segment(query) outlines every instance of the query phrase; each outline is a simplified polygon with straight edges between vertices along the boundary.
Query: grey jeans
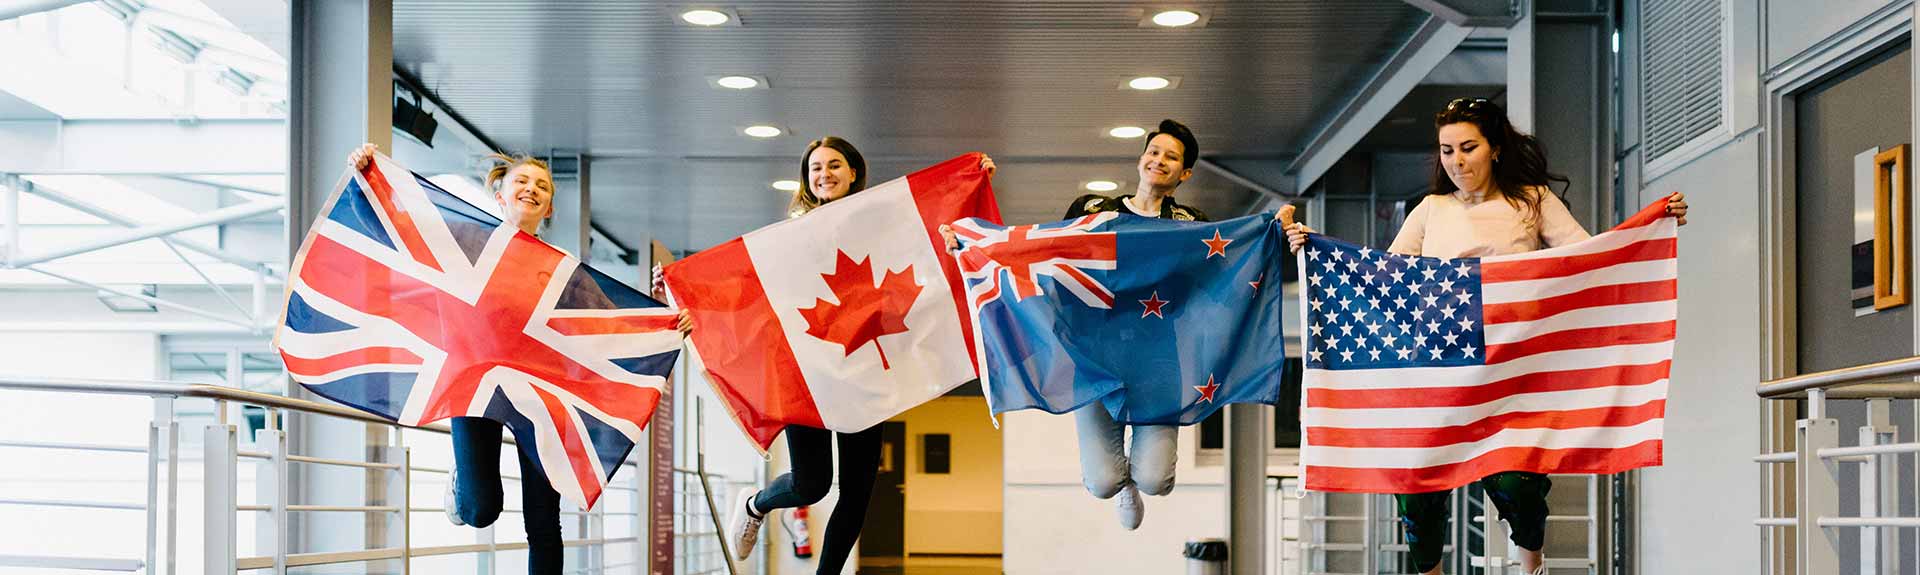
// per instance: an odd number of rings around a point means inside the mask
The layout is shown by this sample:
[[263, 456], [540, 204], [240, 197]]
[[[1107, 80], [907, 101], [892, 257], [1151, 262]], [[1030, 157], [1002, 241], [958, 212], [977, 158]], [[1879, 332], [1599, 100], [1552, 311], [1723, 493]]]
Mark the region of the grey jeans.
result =
[[[1080, 457], [1085, 486], [1096, 498], [1110, 498], [1126, 485], [1133, 484], [1143, 493], [1156, 496], [1168, 494], [1174, 486], [1178, 427], [1169, 425], [1147, 425], [1129, 426], [1116, 422], [1099, 401], [1075, 411]], [[1124, 443], [1125, 430], [1132, 426], [1132, 450], [1129, 458]]]

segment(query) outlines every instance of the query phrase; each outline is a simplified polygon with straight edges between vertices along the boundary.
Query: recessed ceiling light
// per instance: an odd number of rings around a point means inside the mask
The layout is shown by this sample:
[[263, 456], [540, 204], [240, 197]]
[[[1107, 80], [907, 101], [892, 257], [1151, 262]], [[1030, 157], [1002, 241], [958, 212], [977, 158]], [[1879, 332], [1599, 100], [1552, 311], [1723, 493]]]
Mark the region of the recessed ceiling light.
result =
[[724, 76], [716, 80], [716, 83], [722, 87], [738, 90], [750, 89], [759, 86], [760, 82], [754, 78], [746, 76]]
[[782, 130], [776, 127], [767, 125], [756, 125], [748, 127], [743, 130], [746, 135], [758, 138], [772, 138], [782, 134]]
[[793, 180], [779, 180], [772, 183], [772, 188], [785, 192], [791, 192], [798, 191], [801, 186], [800, 182]]
[[1085, 183], [1083, 187], [1087, 190], [1097, 192], [1110, 192], [1118, 189], [1120, 185], [1116, 182], [1107, 180], [1093, 180]]
[[727, 13], [709, 9], [694, 9], [681, 13], [681, 19], [690, 24], [701, 26], [717, 26], [728, 22], [732, 19]]
[[1171, 85], [1171, 81], [1164, 77], [1152, 76], [1145, 76], [1143, 77], [1138, 77], [1128, 81], [1127, 86], [1133, 89], [1147, 91], [1164, 89]]
[[1136, 126], [1120, 126], [1107, 131], [1110, 137], [1122, 139], [1132, 139], [1141, 137], [1145, 135], [1146, 129]]
[[1152, 22], [1157, 25], [1168, 27], [1180, 27], [1190, 25], [1200, 21], [1200, 15], [1196, 12], [1185, 10], [1166, 10], [1152, 16]]

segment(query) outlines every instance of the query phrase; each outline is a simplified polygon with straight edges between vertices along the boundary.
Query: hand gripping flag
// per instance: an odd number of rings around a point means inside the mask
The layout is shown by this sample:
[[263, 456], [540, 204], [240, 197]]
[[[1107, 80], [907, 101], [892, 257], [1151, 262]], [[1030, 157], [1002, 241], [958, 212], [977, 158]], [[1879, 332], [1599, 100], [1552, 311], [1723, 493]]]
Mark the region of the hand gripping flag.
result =
[[965, 320], [956, 265], [944, 253], [938, 225], [972, 215], [998, 221], [999, 215], [979, 154], [968, 154], [819, 207], [803, 217], [776, 223], [669, 265], [663, 272], [675, 304], [691, 312], [695, 330], [689, 339], [719, 397], [749, 437], [764, 450], [788, 423], [853, 433], [863, 430], [974, 379], [970, 326]]
[[1269, 213], [1217, 223], [1183, 222], [1108, 212], [1050, 224], [1004, 227], [977, 220], [960, 221], [953, 226], [963, 248], [956, 254], [966, 281], [968, 302], [978, 323], [982, 377], [993, 413], [1029, 408], [1062, 414], [1100, 400], [1117, 421], [1132, 424], [1193, 424], [1229, 403], [1277, 403], [1285, 357], [1281, 276], [1288, 259], [1284, 237]]
[[1676, 327], [1676, 225], [1659, 200], [1612, 230], [1579, 243], [1522, 254], [1446, 260], [1392, 254], [1312, 235], [1299, 261], [1303, 287], [1303, 408], [1305, 488], [1318, 491], [1417, 493], [1451, 489], [1501, 471], [1608, 474], [1661, 463], [1663, 419]]
[[681, 345], [674, 311], [460, 199], [382, 156], [364, 171], [343, 177], [293, 261], [284, 318], [274, 340], [292, 379], [320, 396], [414, 427], [457, 416], [483, 417], [505, 423], [561, 495], [590, 508], [636, 443], [655, 408]]

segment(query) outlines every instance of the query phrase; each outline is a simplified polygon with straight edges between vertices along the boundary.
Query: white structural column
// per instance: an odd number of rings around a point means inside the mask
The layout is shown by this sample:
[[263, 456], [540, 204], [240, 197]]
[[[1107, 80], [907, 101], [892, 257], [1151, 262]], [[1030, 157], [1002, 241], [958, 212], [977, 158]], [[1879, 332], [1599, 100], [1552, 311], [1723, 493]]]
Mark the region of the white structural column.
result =
[[[291, 0], [290, 100], [288, 172], [288, 250], [295, 251], [344, 168], [346, 155], [362, 142], [371, 142], [384, 151], [391, 152], [392, 74], [392, 6], [390, 0]], [[389, 442], [384, 427], [338, 419], [301, 415], [288, 418], [289, 448], [299, 455], [363, 462]], [[360, 513], [297, 513], [290, 518], [289, 552], [383, 547], [387, 541], [385, 525], [373, 525]], [[384, 478], [365, 470], [310, 465], [291, 468], [288, 487], [295, 504], [367, 505], [376, 490], [385, 489]], [[297, 398], [316, 399], [303, 390], [294, 389]]]
[[1264, 575], [1270, 572], [1265, 565], [1270, 542], [1266, 527], [1266, 467], [1269, 450], [1263, 406], [1255, 404], [1231, 404], [1226, 408], [1228, 431], [1227, 443], [1228, 459], [1227, 482], [1228, 530], [1229, 572], [1233, 575]]
[[1615, 16], [1610, 0], [1532, 0], [1523, 3], [1519, 19], [1508, 33], [1508, 76], [1507, 109], [1516, 129], [1537, 135], [1546, 150], [1551, 171], [1568, 176], [1571, 180], [1563, 195], [1577, 220], [1591, 231], [1605, 229], [1616, 223], [1622, 209], [1629, 213], [1639, 206], [1617, 206], [1614, 182], [1614, 144], [1612, 71], [1615, 64], [1611, 44]]
[[10, 266], [20, 250], [19, 245], [20, 232], [19, 199], [21, 180], [16, 176], [0, 173], [0, 219], [0, 238], [0, 266]]

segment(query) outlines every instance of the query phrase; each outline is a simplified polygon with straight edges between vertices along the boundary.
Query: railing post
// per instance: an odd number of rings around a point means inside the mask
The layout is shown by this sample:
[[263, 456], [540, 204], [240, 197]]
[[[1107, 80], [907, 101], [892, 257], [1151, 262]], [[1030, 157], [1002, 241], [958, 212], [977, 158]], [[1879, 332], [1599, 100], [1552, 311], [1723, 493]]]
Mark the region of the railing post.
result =
[[[637, 539], [633, 563], [628, 570], [633, 575], [645, 575], [652, 564], [651, 554], [659, 552], [653, 546], [658, 545], [660, 539], [652, 536], [648, 526], [652, 524], [652, 490], [649, 483], [642, 483], [636, 487], [631, 503], [632, 518], [631, 531]], [[635, 474], [641, 473], [640, 467], [636, 466]], [[648, 466], [646, 472], [651, 474], [652, 467]]]
[[411, 570], [410, 520], [411, 516], [410, 463], [410, 449], [404, 445], [404, 428], [394, 427], [389, 429], [390, 444], [385, 449], [385, 462], [398, 465], [397, 469], [387, 470], [386, 490], [388, 505], [395, 505], [400, 511], [389, 516], [389, 546], [400, 550], [400, 574], [407, 575]]
[[1376, 532], [1378, 528], [1376, 501], [1379, 496], [1374, 494], [1362, 494], [1362, 510], [1361, 514], [1364, 518], [1361, 535], [1363, 573], [1379, 573], [1379, 552]]
[[263, 479], [269, 483], [272, 496], [269, 514], [273, 525], [271, 549], [274, 560], [273, 571], [274, 575], [286, 575], [289, 550], [290, 515], [287, 508], [289, 493], [289, 466], [286, 432], [282, 427], [278, 410], [268, 409], [266, 413], [266, 429], [261, 432], [265, 437], [270, 458], [269, 477]]
[[1816, 416], [1824, 416], [1824, 391], [1809, 390], [1809, 418], [1797, 421], [1798, 438], [1795, 463], [1797, 490], [1796, 494], [1798, 558], [1797, 574], [1826, 574], [1839, 572], [1838, 546], [1839, 534], [1837, 529], [1824, 529], [1815, 524], [1820, 517], [1835, 517], [1839, 515], [1837, 461], [1817, 456], [1819, 450], [1839, 446], [1839, 425], [1837, 420]]
[[[1896, 461], [1887, 455], [1869, 455], [1863, 463], [1858, 473], [1859, 493], [1859, 515], [1864, 518], [1898, 516]], [[1897, 537], [1898, 529], [1887, 527], [1864, 527], [1860, 535], [1861, 573], [1880, 573], [1887, 569], [1896, 570], [1899, 545]], [[1870, 399], [1868, 403], [1868, 422], [1858, 429], [1858, 446], [1868, 446], [1895, 443], [1898, 430], [1891, 422], [1891, 399]]]
[[173, 408], [173, 398], [167, 397], [160, 400], [155, 408], [166, 423], [167, 435], [166, 459], [167, 467], [167, 518], [167, 562], [166, 571], [167, 575], [177, 575], [178, 536], [179, 446], [180, 432]]
[[[205, 431], [203, 520], [204, 524], [204, 572], [210, 574], [231, 575], [236, 573], [236, 535], [237, 430], [224, 421], [207, 426]], [[227, 402], [218, 401], [216, 412], [224, 415]]]
[[161, 434], [160, 422], [158, 414], [163, 399], [155, 397], [155, 416], [150, 422], [148, 431], [146, 477], [146, 521], [145, 525], [146, 551], [143, 564], [147, 573], [157, 573], [157, 557], [159, 522], [159, 493]]
[[1489, 495], [1482, 489], [1482, 514], [1484, 518], [1483, 537], [1484, 572], [1490, 575], [1505, 575], [1509, 572], [1507, 566], [1509, 539], [1506, 525], [1501, 523], [1498, 509], [1492, 502]]

